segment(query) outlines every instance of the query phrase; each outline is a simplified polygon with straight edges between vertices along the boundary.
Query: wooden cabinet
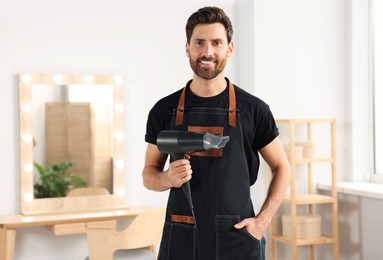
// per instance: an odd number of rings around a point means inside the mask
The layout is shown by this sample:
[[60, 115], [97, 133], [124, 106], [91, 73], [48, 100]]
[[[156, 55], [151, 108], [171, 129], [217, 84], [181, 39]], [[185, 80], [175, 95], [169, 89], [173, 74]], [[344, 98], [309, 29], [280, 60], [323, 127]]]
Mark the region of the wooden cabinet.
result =
[[48, 166], [65, 161], [70, 160], [74, 163], [73, 172], [83, 177], [87, 181], [88, 186], [97, 187], [103, 187], [107, 189], [112, 193], [112, 183], [113, 179], [112, 172], [112, 161], [111, 110], [110, 106], [99, 104], [93, 104], [85, 102], [57, 102], [46, 104], [45, 111], [45, 164]]
[[[284, 259], [290, 259], [294, 260], [298, 259], [298, 247], [304, 246], [308, 247], [310, 260], [315, 260], [315, 245], [324, 244], [329, 244], [333, 246], [333, 260], [338, 260], [338, 211], [336, 185], [336, 123], [335, 119], [286, 119], [284, 120], [276, 120], [280, 133], [280, 137], [285, 147], [286, 151], [291, 167], [291, 172], [292, 176], [289, 194], [284, 199], [283, 204], [279, 211], [286, 210], [289, 217], [289, 236], [283, 236], [281, 215], [283, 213], [278, 212], [274, 218], [269, 229], [270, 233], [270, 259], [275, 260], [276, 242], [280, 242], [291, 246], [291, 257], [284, 256]], [[326, 210], [331, 210], [330, 219], [322, 219], [322, 231], [323, 229], [323, 221], [331, 221], [331, 234], [321, 234], [317, 237], [313, 238], [298, 237], [297, 230], [299, 224], [297, 220], [303, 215], [307, 217], [312, 217], [317, 214], [316, 209], [320, 205], [327, 205]], [[322, 179], [327, 178], [332, 184], [332, 190], [329, 196], [317, 194], [314, 187], [316, 174]]]

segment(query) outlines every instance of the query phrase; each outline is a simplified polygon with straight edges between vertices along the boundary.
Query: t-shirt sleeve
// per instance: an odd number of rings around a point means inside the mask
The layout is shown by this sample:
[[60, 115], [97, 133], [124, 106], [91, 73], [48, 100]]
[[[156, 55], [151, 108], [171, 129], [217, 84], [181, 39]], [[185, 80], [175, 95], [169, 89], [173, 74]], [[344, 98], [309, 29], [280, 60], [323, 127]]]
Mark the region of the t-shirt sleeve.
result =
[[174, 113], [178, 103], [179, 97], [181, 94], [182, 89], [181, 89], [159, 100], [151, 109], [148, 114], [147, 120], [146, 127], [145, 141], [148, 143], [155, 144], [157, 143], [157, 137], [160, 131], [165, 130], [169, 130], [171, 127]]
[[147, 121], [146, 128], [145, 140], [147, 143], [156, 144], [157, 134], [161, 131], [162, 127], [161, 121], [160, 118], [160, 112], [158, 109], [158, 105], [156, 104], [149, 112]]
[[279, 134], [279, 132], [273, 115], [268, 105], [265, 104], [257, 111], [255, 120], [256, 124], [256, 133], [253, 140], [253, 146], [256, 150], [260, 150], [261, 149], [273, 141]]
[[167, 130], [171, 128], [170, 127], [175, 107], [173, 99], [166, 98], [158, 101], [152, 108], [149, 112], [147, 120], [146, 129], [145, 140], [147, 143], [156, 144], [158, 133], [163, 130]]

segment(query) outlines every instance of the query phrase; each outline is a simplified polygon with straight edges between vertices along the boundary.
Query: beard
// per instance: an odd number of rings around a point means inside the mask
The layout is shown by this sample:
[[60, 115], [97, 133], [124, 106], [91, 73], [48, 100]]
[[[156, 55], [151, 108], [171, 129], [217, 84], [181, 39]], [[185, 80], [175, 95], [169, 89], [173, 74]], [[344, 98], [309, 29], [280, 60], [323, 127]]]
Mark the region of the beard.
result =
[[[197, 76], [203, 79], [208, 80], [215, 78], [218, 75], [223, 71], [226, 65], [226, 58], [222, 60], [215, 60], [214, 58], [210, 57], [211, 58], [206, 57], [202, 57], [195, 60], [190, 59], [189, 57], [189, 62], [192, 69]], [[206, 68], [202, 66], [201, 66], [200, 60], [214, 62], [215, 64], [215, 68]]]

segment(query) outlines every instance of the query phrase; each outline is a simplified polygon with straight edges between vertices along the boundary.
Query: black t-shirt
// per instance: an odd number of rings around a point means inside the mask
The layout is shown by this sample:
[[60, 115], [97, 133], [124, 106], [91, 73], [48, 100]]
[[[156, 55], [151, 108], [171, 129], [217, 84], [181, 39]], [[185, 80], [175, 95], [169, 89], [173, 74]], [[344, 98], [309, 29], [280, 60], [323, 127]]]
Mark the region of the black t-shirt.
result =
[[[259, 163], [258, 150], [264, 147], [277, 137], [279, 133], [273, 116], [268, 105], [260, 99], [238, 87], [233, 85], [235, 90], [237, 111], [237, 115], [240, 119], [242, 130], [244, 148], [251, 176], [251, 184], [253, 184], [257, 178]], [[152, 144], [156, 144], [157, 134], [163, 130], [168, 130], [172, 128], [172, 117], [175, 110], [177, 108], [182, 89], [159, 100], [149, 112], [145, 137], [145, 141]], [[194, 95], [190, 89], [190, 80], [186, 85], [185, 102], [185, 109], [196, 107], [219, 108], [229, 108], [229, 98], [228, 87], [221, 93], [215, 96], [205, 98]]]

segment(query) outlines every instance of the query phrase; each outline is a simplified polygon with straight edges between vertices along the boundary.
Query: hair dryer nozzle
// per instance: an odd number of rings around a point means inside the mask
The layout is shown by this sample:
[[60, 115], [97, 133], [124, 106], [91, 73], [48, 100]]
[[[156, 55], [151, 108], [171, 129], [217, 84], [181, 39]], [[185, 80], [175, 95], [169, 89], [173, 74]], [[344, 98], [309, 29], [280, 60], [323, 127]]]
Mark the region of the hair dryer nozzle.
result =
[[228, 136], [218, 136], [208, 133], [207, 132], [204, 136], [204, 138], [203, 145], [205, 150], [217, 149], [225, 147], [226, 143], [229, 141], [230, 137]]

